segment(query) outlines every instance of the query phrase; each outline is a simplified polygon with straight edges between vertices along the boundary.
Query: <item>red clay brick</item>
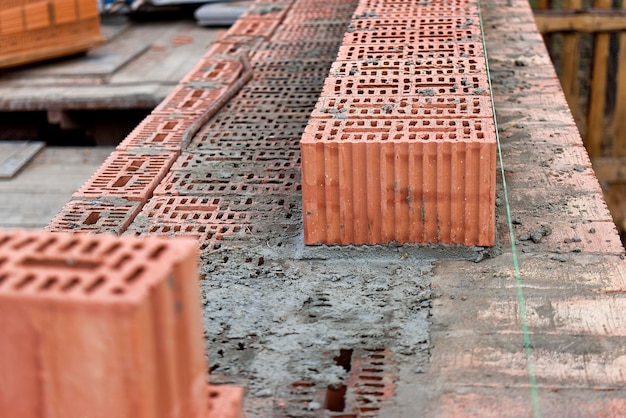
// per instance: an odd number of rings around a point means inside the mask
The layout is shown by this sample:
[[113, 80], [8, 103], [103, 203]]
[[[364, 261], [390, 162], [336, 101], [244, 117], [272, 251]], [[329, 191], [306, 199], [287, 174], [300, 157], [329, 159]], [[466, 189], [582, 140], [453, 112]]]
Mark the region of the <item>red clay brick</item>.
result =
[[189, 83], [177, 86], [152, 112], [152, 115], [180, 117], [178, 116], [193, 117], [198, 117], [203, 114], [206, 110], [222, 96], [226, 94], [228, 86], [224, 84], [218, 83], [214, 84], [210, 83], [206, 84], [195, 84]]
[[214, 42], [203, 58], [208, 59], [239, 59], [240, 56], [245, 55], [249, 55], [259, 47], [263, 43], [264, 39], [259, 36], [249, 36], [230, 35], [220, 38], [218, 41]]
[[[317, 8], [313, 7], [302, 7], [299, 3], [298, 7], [292, 8], [283, 21], [286, 24], [318, 22], [351, 16], [354, 10], [354, 6], [349, 3], [341, 5], [321, 5]], [[304, 6], [309, 6], [309, 4], [305, 4]]]
[[189, 71], [185, 77], [181, 81], [181, 83], [210, 82], [222, 83], [228, 85], [234, 83], [239, 77], [242, 71], [244, 71], [243, 63], [238, 59], [201, 59], [193, 69]]
[[418, 125], [412, 126], [406, 121], [359, 120], [355, 122], [337, 120], [326, 122], [312, 120], [301, 140], [302, 158], [304, 231], [306, 244], [337, 244], [430, 243], [476, 245], [492, 246], [495, 241], [495, 138], [490, 120], [454, 121], [457, 126], [445, 125], [424, 130], [424, 123], [434, 123], [429, 120], [415, 120]]
[[121, 238], [105, 235], [0, 232], [0, 251], [3, 255], [0, 270], [0, 321], [5, 337], [0, 342], [0, 370], [4, 378], [0, 380], [0, 408], [6, 416], [27, 418], [47, 415], [65, 417], [85, 416], [96, 417], [168, 417], [175, 413], [190, 417], [200, 417], [206, 408], [206, 365], [204, 357], [198, 278], [196, 242], [179, 240]]
[[[256, 162], [236, 161], [217, 161], [211, 153], [185, 153], [180, 157], [172, 167], [170, 171], [216, 171], [220, 170], [225, 173], [229, 173], [235, 171], [242, 171], [250, 172], [254, 171], [257, 166]], [[270, 160], [268, 157], [262, 160], [264, 171], [274, 171], [300, 168], [297, 160], [283, 159]]]
[[302, 133], [300, 130], [288, 132], [276, 133], [254, 132], [247, 130], [240, 131], [218, 131], [210, 132], [190, 144], [187, 150], [209, 153], [221, 152], [222, 153], [231, 153], [242, 152], [247, 154], [258, 151], [271, 153], [274, 152], [288, 152], [299, 150], [299, 139]]
[[430, 58], [456, 58], [479, 57], [484, 55], [482, 49], [482, 44], [477, 42], [460, 43], [434, 42], [432, 43], [402, 45], [348, 45], [340, 47], [337, 59], [337, 61], [376, 60], [378, 59], [387, 60], [412, 60]]
[[196, 118], [193, 116], [186, 116], [173, 114], [168, 116], [153, 114], [149, 114], [117, 147], [118, 150], [125, 150], [146, 148], [179, 151], [183, 146], [182, 142], [185, 131], [190, 127]]
[[301, 189], [300, 178], [300, 170], [296, 169], [281, 171], [262, 172], [258, 170], [251, 171], [237, 170], [222, 173], [218, 172], [210, 173], [200, 173], [180, 171], [175, 171], [168, 174], [155, 191], [155, 195], [187, 195], [196, 196], [240, 194], [244, 196], [262, 193], [296, 193]]
[[133, 220], [141, 208], [139, 202], [133, 202], [122, 198], [111, 199], [73, 200], [67, 203], [59, 213], [50, 222], [44, 229], [55, 232], [63, 231], [68, 232], [87, 232], [102, 233], [106, 232], [118, 235], [125, 231], [128, 226]]
[[227, 33], [228, 37], [232, 36], [259, 37], [269, 40], [276, 29], [280, 22], [279, 20], [258, 18], [254, 17], [244, 17], [239, 19], [232, 25]]
[[365, 61], [354, 62], [350, 61], [340, 61], [333, 64], [330, 71], [330, 75], [335, 77], [356, 76], [467, 76], [476, 73], [481, 74], [486, 74], [485, 60], [480, 57], [476, 58], [434, 58], [418, 60], [383, 60], [376, 59]]
[[154, 189], [169, 170], [179, 153], [172, 151], [135, 151], [131, 150], [125, 151], [120, 150], [112, 153], [91, 178], [74, 194], [72, 198], [81, 199], [109, 198], [111, 197], [122, 198], [132, 201], [144, 202], [151, 196]]
[[489, 118], [492, 114], [490, 96], [446, 96], [438, 95], [434, 97], [424, 96], [392, 97], [382, 96], [348, 97], [321, 97], [312, 113], [312, 118], [327, 119], [353, 118], [366, 119], [400, 119], [423, 118], [451, 118], [455, 119], [468, 118]]
[[202, 197], [154, 197], [144, 207], [139, 217], [144, 217], [157, 220], [159, 224], [167, 224], [171, 223], [180, 224], [241, 224], [250, 222], [250, 214], [243, 211], [234, 211], [227, 205], [220, 205], [220, 198]]
[[360, 1], [355, 11], [353, 20], [364, 19], [371, 19], [375, 17], [388, 18], [393, 18], [422, 17], [431, 17], [435, 16], [442, 17], [454, 17], [477, 16], [478, 8], [476, 2], [469, 2], [462, 0], [456, 0], [452, 1], [429, 1], [428, 4], [418, 4], [414, 1], [398, 2]]
[[424, 28], [446, 30], [452, 30], [466, 28], [480, 28], [477, 16], [441, 17], [434, 14], [430, 16], [412, 17], [380, 18], [372, 19], [360, 19], [352, 20], [348, 28], [348, 32], [378, 30], [383, 29], [396, 31], [411, 28], [414, 30]]
[[315, 104], [316, 100], [310, 99], [299, 100], [283, 99], [273, 99], [243, 99], [231, 102], [223, 107], [224, 112], [234, 114], [241, 114], [252, 113], [258, 115], [269, 115], [273, 114], [288, 115], [294, 115], [307, 120]]
[[325, 97], [374, 96], [385, 96], [389, 97], [421, 95], [425, 96], [446, 95], [460, 95], [489, 96], [489, 85], [486, 74], [469, 74], [467, 75], [423, 75], [383, 76], [385, 75], [367, 76], [356, 75], [338, 78], [332, 76], [327, 78], [321, 96]]
[[391, 370], [393, 363], [391, 358], [392, 354], [390, 349], [372, 349], [365, 350], [365, 354], [353, 360], [350, 373], [346, 380], [346, 384], [348, 393], [346, 397], [350, 400], [346, 409], [358, 412], [360, 417], [375, 417], [380, 416], [381, 402], [393, 397], [396, 386], [394, 382], [395, 377]]
[[217, 116], [208, 123], [203, 129], [207, 131], [226, 131], [242, 129], [246, 129], [258, 132], [265, 131], [269, 132], [286, 131], [302, 131], [306, 125], [306, 120], [299, 115], [295, 114], [270, 114], [262, 115], [251, 113], [246, 114], [230, 114]]
[[462, 29], [455, 27], [450, 28], [445, 25], [432, 25], [409, 30], [404, 26], [399, 26], [393, 29], [376, 29], [372, 30], [346, 33], [343, 39], [342, 45], [384, 45], [388, 44], [401, 45], [408, 43], [454, 42], [481, 42], [481, 37], [480, 26], [469, 27]]

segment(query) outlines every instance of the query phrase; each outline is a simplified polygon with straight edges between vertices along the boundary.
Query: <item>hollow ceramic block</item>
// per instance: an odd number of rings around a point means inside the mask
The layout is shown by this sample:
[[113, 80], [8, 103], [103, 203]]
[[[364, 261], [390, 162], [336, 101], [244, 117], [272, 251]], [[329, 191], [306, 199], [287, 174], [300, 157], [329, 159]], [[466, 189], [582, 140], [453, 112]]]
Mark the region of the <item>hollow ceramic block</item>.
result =
[[164, 417], [205, 417], [208, 409], [206, 371], [198, 283], [196, 242], [189, 240], [144, 239], [98, 235], [10, 231], [0, 231], [0, 325], [3, 335], [0, 339], [0, 416], [26, 418], [47, 416], [68, 418], [91, 417], [143, 418]]
[[358, 244], [423, 243], [492, 246], [495, 240], [495, 188], [496, 144], [493, 122], [489, 119], [455, 120], [346, 120], [312, 119], [306, 129], [301, 142], [303, 211], [305, 244]]

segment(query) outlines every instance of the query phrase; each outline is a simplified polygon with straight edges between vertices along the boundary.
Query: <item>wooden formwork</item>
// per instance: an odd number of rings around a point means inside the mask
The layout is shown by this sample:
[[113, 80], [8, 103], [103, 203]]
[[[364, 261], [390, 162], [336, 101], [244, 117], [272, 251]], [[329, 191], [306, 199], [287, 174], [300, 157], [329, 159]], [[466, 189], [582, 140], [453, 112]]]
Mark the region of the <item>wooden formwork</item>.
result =
[[0, 5], [0, 68], [10, 67], [19, 65], [73, 54], [85, 51], [103, 41], [100, 31], [100, 22], [97, 0], [7, 0]]

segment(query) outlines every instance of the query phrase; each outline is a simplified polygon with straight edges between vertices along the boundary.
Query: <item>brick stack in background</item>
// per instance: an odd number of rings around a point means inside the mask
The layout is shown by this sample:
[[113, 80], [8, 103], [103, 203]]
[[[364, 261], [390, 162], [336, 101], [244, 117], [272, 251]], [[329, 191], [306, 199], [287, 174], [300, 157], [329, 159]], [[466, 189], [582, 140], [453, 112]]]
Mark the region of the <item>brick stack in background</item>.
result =
[[496, 141], [477, 4], [469, 1], [364, 0], [359, 3], [315, 110], [302, 138], [303, 212], [306, 244], [349, 244], [434, 243], [491, 246], [495, 240], [495, 175]]
[[12, 231], [0, 231], [0, 326], [3, 331], [0, 347], [0, 415], [4, 417], [110, 417], [127, 418], [183, 416], [193, 418], [241, 417], [243, 389], [231, 387], [208, 387], [198, 280], [197, 244], [190, 240], [168, 240], [161, 238], [141, 238]]
[[103, 39], [100, 33], [100, 22], [97, 0], [3, 0], [0, 4], [0, 68], [14, 66], [46, 59], [75, 54], [86, 50], [101, 43]]

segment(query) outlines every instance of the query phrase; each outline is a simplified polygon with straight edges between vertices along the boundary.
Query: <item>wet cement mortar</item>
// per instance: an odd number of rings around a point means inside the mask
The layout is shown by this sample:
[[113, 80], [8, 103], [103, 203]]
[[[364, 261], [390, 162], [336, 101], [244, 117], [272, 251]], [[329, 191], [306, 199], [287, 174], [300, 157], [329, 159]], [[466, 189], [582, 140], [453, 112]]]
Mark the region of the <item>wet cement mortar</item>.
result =
[[[302, 237], [298, 235], [284, 240], [230, 248], [205, 255], [201, 286], [205, 330], [212, 382], [240, 384], [246, 388], [246, 412], [249, 417], [276, 416], [310, 417], [329, 416], [326, 408], [325, 391], [347, 383], [349, 373], [344, 364], [338, 364], [337, 358], [342, 350], [353, 350], [352, 361], [370, 350], [389, 350], [390, 356], [384, 369], [394, 391], [400, 371], [412, 380], [418, 379], [428, 367], [430, 345], [429, 332], [432, 301], [440, 296], [431, 292], [431, 282], [436, 259], [468, 259], [469, 264], [481, 254], [482, 249], [412, 246], [388, 247], [305, 247], [301, 245]], [[311, 385], [310, 396], [298, 397], [289, 391], [297, 382], [306, 382]], [[383, 417], [384, 407], [393, 408], [393, 396], [388, 399], [372, 398], [367, 402], [380, 410]], [[347, 401], [345, 413], [354, 412], [354, 406]], [[355, 389], [348, 384], [348, 398]]]

